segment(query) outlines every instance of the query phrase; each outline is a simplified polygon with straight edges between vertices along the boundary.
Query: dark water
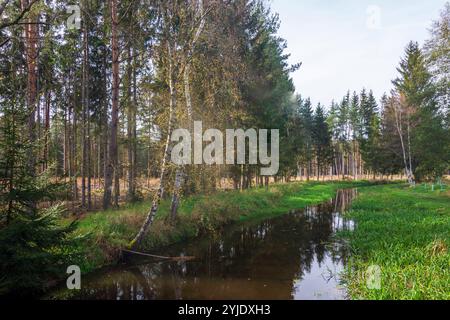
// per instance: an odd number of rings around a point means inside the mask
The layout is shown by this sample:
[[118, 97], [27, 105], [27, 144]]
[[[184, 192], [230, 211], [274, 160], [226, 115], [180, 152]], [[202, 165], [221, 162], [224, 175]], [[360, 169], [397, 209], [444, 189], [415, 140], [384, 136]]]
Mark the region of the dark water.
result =
[[335, 199], [321, 205], [302, 210], [294, 211], [287, 215], [261, 222], [229, 227], [219, 234], [211, 238], [199, 239], [188, 243], [167, 248], [158, 253], [168, 256], [196, 256], [194, 261], [158, 262], [151, 258], [137, 258], [127, 264], [108, 269], [82, 278], [82, 290], [75, 292], [62, 291], [63, 296], [78, 299], [123, 299], [127, 300], [160, 299], [278, 299], [286, 300], [297, 299], [346, 299], [345, 290], [339, 284], [339, 274], [343, 269], [348, 256], [346, 247], [333, 237], [337, 231], [353, 229], [353, 222], [344, 218], [342, 214], [356, 195], [356, 190], [340, 190]]

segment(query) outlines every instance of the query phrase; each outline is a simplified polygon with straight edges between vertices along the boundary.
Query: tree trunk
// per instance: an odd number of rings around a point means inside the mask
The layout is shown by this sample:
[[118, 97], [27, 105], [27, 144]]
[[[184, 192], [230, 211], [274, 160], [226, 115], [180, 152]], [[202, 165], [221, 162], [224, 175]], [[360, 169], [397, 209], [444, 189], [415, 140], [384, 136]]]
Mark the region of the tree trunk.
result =
[[[91, 150], [92, 146], [91, 141], [91, 122], [89, 108], [88, 108], [87, 121], [87, 160], [86, 158], [87, 164], [87, 208], [89, 212], [92, 208], [92, 183]], [[89, 90], [87, 87], [87, 101], [90, 101], [89, 100]], [[87, 102], [88, 107], [89, 105], [89, 103]]]
[[49, 152], [49, 146], [50, 124], [50, 111], [51, 97], [51, 93], [49, 88], [47, 88], [45, 95], [45, 123], [44, 144], [44, 160], [43, 167], [44, 165], [44, 170], [48, 170]]
[[[203, 0], [198, 0], [198, 14], [201, 20], [192, 41], [190, 45], [190, 49], [184, 62], [185, 63], [183, 76], [186, 105], [186, 109], [189, 127], [192, 134], [192, 99], [190, 89], [190, 61], [193, 51], [198, 40], [203, 30], [205, 24], [205, 20], [203, 16]], [[185, 178], [185, 165], [177, 167], [175, 178], [174, 189], [171, 204], [171, 220], [174, 221], [176, 217], [179, 205], [179, 201], [181, 193], [181, 188]]]
[[[83, 37], [83, 54], [82, 77], [81, 89], [82, 97], [81, 96], [82, 104], [82, 159], [81, 176], [82, 180], [81, 193], [81, 204], [83, 208], [86, 208], [86, 187], [87, 161], [87, 134], [88, 136], [87, 127], [88, 99], [87, 93], [88, 79], [87, 73], [88, 65], [88, 33], [87, 18], [88, 17], [84, 16]], [[86, 11], [86, 6], [83, 10]]]
[[128, 83], [127, 93], [128, 98], [127, 121], [127, 138], [128, 146], [127, 150], [128, 164], [128, 190], [127, 197], [129, 201], [134, 201], [136, 198], [136, 184], [135, 180], [136, 176], [136, 106], [136, 70], [134, 65], [134, 60], [132, 57], [132, 52], [131, 47], [128, 47], [128, 54], [127, 77]]
[[[404, 141], [403, 133], [402, 116], [400, 108], [401, 107], [396, 105], [396, 102], [394, 102], [394, 111], [396, 126], [397, 131], [399, 135], [400, 140], [402, 149], [403, 158], [405, 169], [405, 171], [408, 181], [409, 184], [412, 185], [414, 184], [414, 179], [412, 175], [411, 167], [408, 167], [408, 159], [406, 153], [406, 149]], [[408, 141], [409, 139], [409, 120], [408, 122]], [[409, 155], [409, 159], [411, 159], [410, 157]]]
[[[110, 130], [109, 126], [108, 107], [108, 91], [107, 84], [108, 80], [107, 71], [107, 56], [105, 51], [103, 58], [102, 72], [103, 74], [103, 92], [104, 96], [103, 107], [103, 119], [102, 124], [103, 128], [102, 137], [103, 163], [103, 186], [104, 190], [103, 201], [103, 208], [108, 208], [111, 203], [111, 198], [112, 176], [108, 171], [109, 163], [108, 165], [109, 157], [109, 134]], [[107, 33], [105, 28], [103, 37], [107, 39]], [[109, 186], [109, 188], [106, 187]]]
[[120, 186], [118, 186], [118, 148], [117, 144], [118, 126], [119, 82], [119, 58], [118, 35], [118, 29], [117, 0], [109, 0], [111, 11], [112, 33], [112, 103], [111, 120], [109, 142], [109, 149], [105, 179], [104, 199], [103, 204], [104, 209], [108, 209], [111, 204], [113, 177], [114, 179], [114, 205], [117, 206], [119, 194], [118, 193]]
[[64, 128], [63, 147], [63, 171], [64, 179], [68, 178], [67, 177], [68, 171], [68, 134], [67, 113], [67, 109], [68, 108], [64, 107]]
[[72, 145], [71, 143], [72, 149], [71, 155], [72, 161], [72, 180], [73, 198], [76, 202], [78, 199], [78, 184], [77, 177], [78, 179], [77, 164], [77, 121], [76, 98], [76, 94], [75, 85], [76, 84], [72, 83], [72, 118]]
[[[28, 152], [28, 171], [31, 176], [35, 176], [36, 157], [34, 153], [34, 149], [36, 144], [36, 119], [35, 121], [37, 104], [37, 63], [38, 53], [37, 49], [38, 27], [36, 23], [37, 19], [36, 17], [29, 17], [24, 25], [25, 31], [24, 30], [25, 40], [25, 52], [27, 68], [27, 106], [29, 111], [28, 122], [28, 136], [31, 147]], [[21, 0], [21, 11], [25, 10], [29, 4], [29, 0]]]
[[138, 248], [140, 245], [149, 228], [153, 223], [155, 217], [162, 197], [164, 193], [164, 189], [167, 166], [168, 162], [169, 162], [171, 137], [175, 120], [176, 101], [176, 78], [178, 66], [173, 66], [176, 61], [175, 55], [176, 45], [174, 45], [172, 49], [170, 42], [168, 45], [169, 67], [169, 73], [168, 71], [170, 96], [169, 101], [169, 120], [164, 152], [161, 167], [159, 187], [152, 202], [152, 206], [141, 228], [135, 238], [131, 241], [130, 246], [133, 249]]

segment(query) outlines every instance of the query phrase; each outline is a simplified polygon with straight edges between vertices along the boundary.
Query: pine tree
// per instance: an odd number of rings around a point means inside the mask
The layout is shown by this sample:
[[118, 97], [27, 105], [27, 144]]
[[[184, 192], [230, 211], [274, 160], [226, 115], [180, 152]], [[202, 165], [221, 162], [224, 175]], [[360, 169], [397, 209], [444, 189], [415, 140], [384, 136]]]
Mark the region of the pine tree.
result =
[[[38, 209], [35, 204], [44, 201], [50, 201], [63, 194], [64, 185], [51, 183], [46, 171], [39, 174], [30, 174], [28, 156], [34, 149], [24, 132], [28, 112], [21, 97], [12, 92], [11, 100], [7, 103], [3, 103], [0, 112], [2, 116], [0, 123], [0, 176], [0, 250], [0, 295], [5, 294], [11, 295], [34, 294], [42, 292], [50, 280], [57, 279], [65, 274], [65, 268], [78, 258], [70, 236], [75, 227], [74, 223], [63, 227], [59, 221], [61, 212], [60, 207], [52, 207], [48, 209]], [[13, 88], [17, 89], [15, 79], [11, 79]]]
[[388, 97], [385, 93], [381, 99], [380, 122], [380, 146], [377, 151], [378, 163], [378, 172], [384, 175], [392, 175], [397, 174], [404, 168], [402, 164], [403, 162], [401, 154], [401, 145], [396, 126], [394, 111], [392, 107], [393, 103], [392, 104], [393, 97]]
[[303, 141], [302, 150], [300, 154], [300, 162], [306, 170], [307, 180], [309, 180], [312, 172], [313, 148], [313, 144], [312, 137], [313, 133], [314, 117], [310, 98], [308, 98], [304, 101], [299, 101], [300, 103], [298, 111], [300, 119], [301, 125], [301, 134], [303, 137]]
[[332, 157], [332, 140], [330, 131], [326, 120], [327, 118], [325, 114], [324, 110], [321, 104], [319, 103], [316, 109], [314, 114], [313, 125], [313, 137], [314, 149], [317, 162], [317, 179], [320, 180], [320, 175], [324, 173], [324, 169], [331, 163]]
[[368, 169], [370, 169], [374, 175], [379, 172], [379, 161], [378, 157], [380, 146], [379, 147], [380, 131], [380, 121], [378, 112], [378, 105], [372, 91], [371, 90], [367, 96], [365, 89], [361, 94], [360, 117], [361, 121], [360, 128], [361, 129], [359, 139], [361, 149], [362, 159], [366, 164]]
[[[393, 81], [399, 96], [395, 105], [398, 132], [401, 139], [406, 171], [409, 176], [410, 182], [413, 182], [413, 176], [420, 181], [427, 178], [435, 178], [442, 175], [449, 162], [446, 153], [448, 135], [443, 125], [444, 121], [435, 99], [435, 87], [432, 82], [432, 77], [427, 68], [424, 56], [418, 44], [414, 42], [410, 42], [406, 49], [405, 59], [403, 58], [398, 69], [400, 76]], [[442, 141], [436, 144], [435, 141]]]
[[[430, 31], [431, 35], [430, 39], [426, 41], [424, 49], [430, 71], [433, 77], [433, 82], [436, 87], [436, 98], [440, 113], [443, 115], [445, 122], [445, 127], [446, 133], [444, 134], [445, 138], [450, 136], [450, 2], [447, 2], [441, 13], [439, 20], [435, 21], [432, 26]], [[445, 154], [450, 154], [450, 137], [442, 141], [446, 146]]]

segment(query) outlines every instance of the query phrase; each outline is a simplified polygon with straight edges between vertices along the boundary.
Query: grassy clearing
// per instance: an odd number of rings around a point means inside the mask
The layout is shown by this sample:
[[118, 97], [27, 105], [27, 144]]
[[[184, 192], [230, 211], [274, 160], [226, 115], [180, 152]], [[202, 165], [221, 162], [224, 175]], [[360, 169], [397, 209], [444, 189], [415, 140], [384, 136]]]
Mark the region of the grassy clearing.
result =
[[[450, 255], [448, 250], [450, 243], [450, 191], [433, 191], [422, 186], [414, 188], [398, 185], [387, 185], [374, 188], [364, 188], [353, 205], [349, 216], [357, 222], [357, 227], [355, 231], [344, 235], [350, 240], [353, 254], [345, 275], [345, 279], [350, 295], [354, 299], [450, 299]], [[367, 289], [365, 272], [370, 265], [377, 265], [381, 267], [381, 290], [371, 290]]]
[[[256, 219], [262, 219], [286, 213], [290, 210], [297, 209], [323, 202], [333, 197], [338, 189], [365, 186], [370, 184], [366, 182], [347, 182], [325, 183], [309, 182], [311, 183], [295, 183], [280, 185], [273, 185], [267, 190], [263, 188], [249, 190], [242, 192], [237, 191], [221, 192], [211, 195], [190, 197], [182, 200], [177, 223], [173, 226], [165, 221], [168, 214], [169, 202], [163, 200], [154, 223], [143, 244], [146, 250], [150, 250], [198, 236], [205, 233], [213, 232], [230, 223]], [[112, 210], [90, 214], [82, 219], [77, 230], [77, 235], [88, 235], [88, 239], [82, 242], [86, 253], [85, 261], [78, 263], [86, 272], [117, 260], [120, 249], [126, 247], [141, 225], [150, 206], [150, 202], [144, 202], [126, 206], [118, 210]]]

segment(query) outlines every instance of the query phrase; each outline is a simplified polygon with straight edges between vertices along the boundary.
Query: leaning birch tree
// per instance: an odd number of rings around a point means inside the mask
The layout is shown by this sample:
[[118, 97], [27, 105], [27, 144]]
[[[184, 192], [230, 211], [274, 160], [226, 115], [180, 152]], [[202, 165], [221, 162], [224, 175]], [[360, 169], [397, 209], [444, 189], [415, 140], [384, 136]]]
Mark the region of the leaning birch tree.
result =
[[160, 168], [160, 175], [159, 186], [156, 193], [153, 198], [152, 205], [143, 224], [134, 239], [130, 242], [130, 247], [134, 249], [139, 247], [148, 230], [153, 223], [161, 200], [163, 196], [166, 182], [166, 175], [170, 158], [171, 146], [171, 137], [176, 119], [175, 113], [177, 104], [177, 82], [179, 70], [178, 49], [179, 43], [176, 34], [173, 29], [178, 9], [178, 5], [174, 3], [170, 4], [160, 4], [162, 19], [161, 18], [162, 27], [161, 25], [162, 32], [160, 36], [161, 47], [166, 49], [165, 56], [165, 62], [167, 66], [166, 79], [169, 90], [168, 126], [166, 139], [165, 140], [164, 151]]
[[[192, 107], [189, 80], [189, 66], [195, 45], [204, 27], [205, 12], [203, 8], [203, 1], [199, 0], [196, 7], [198, 12], [194, 15], [198, 18], [194, 20], [194, 26], [190, 28], [187, 21], [185, 24], [179, 22], [184, 9], [178, 3], [161, 4], [162, 21], [161, 22], [162, 37], [161, 42], [166, 47], [167, 83], [169, 91], [169, 107], [168, 128], [160, 170], [160, 175], [159, 186], [153, 199], [151, 208], [143, 224], [135, 237], [130, 244], [131, 249], [139, 247], [148, 230], [153, 223], [161, 200], [163, 196], [166, 183], [166, 175], [168, 170], [171, 151], [171, 137], [176, 121], [178, 86], [178, 81], [183, 75], [185, 90], [186, 108], [188, 115], [188, 119], [192, 120]], [[179, 191], [181, 187], [184, 174], [184, 170], [178, 168], [175, 180], [175, 191], [173, 199], [172, 207], [175, 213], [178, 206], [179, 196]], [[188, 11], [193, 5], [188, 4]], [[183, 31], [188, 31], [186, 35]]]

